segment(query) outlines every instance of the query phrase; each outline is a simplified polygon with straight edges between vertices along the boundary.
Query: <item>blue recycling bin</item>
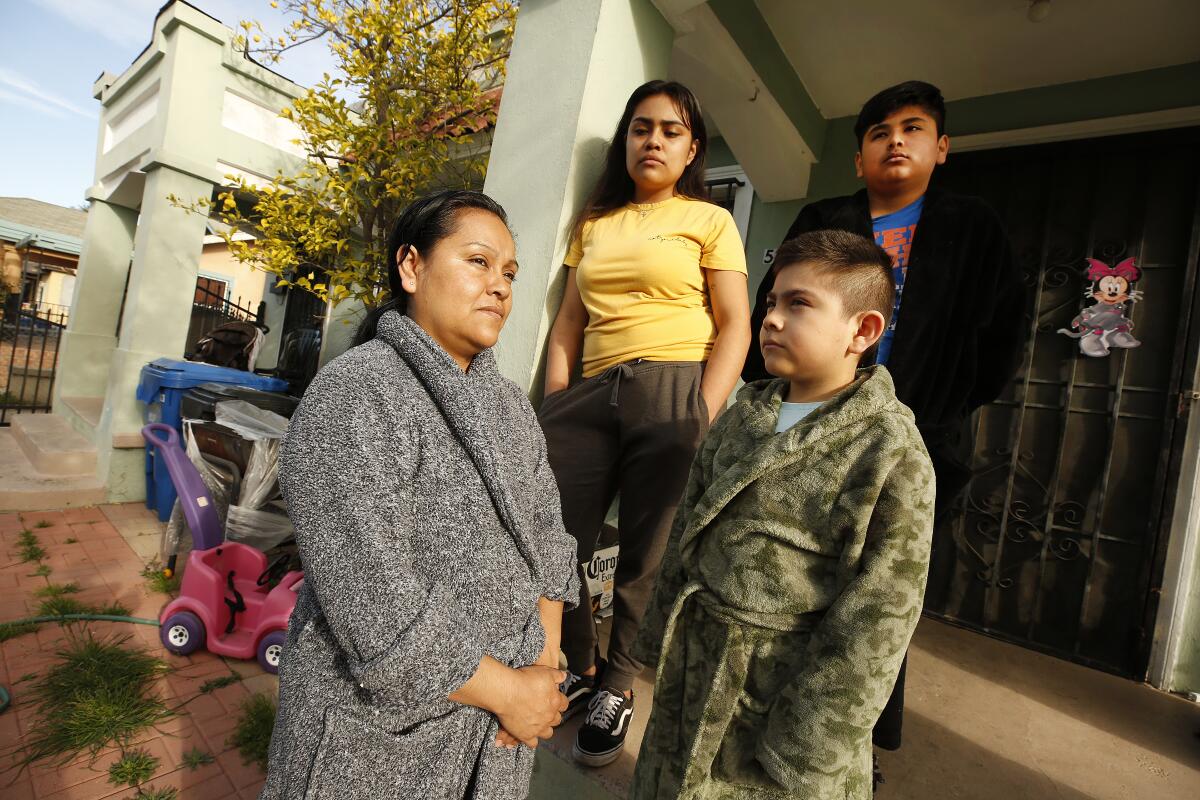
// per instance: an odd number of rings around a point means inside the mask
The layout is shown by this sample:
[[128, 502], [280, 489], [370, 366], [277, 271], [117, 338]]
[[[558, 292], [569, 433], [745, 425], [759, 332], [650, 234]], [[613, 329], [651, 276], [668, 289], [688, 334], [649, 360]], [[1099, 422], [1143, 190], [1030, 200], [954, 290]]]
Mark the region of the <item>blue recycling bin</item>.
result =
[[[215, 383], [247, 387], [268, 392], [285, 392], [289, 386], [286, 381], [249, 372], [201, 363], [162, 358], [143, 366], [135, 398], [145, 404], [144, 419], [146, 423], [160, 422], [169, 425], [182, 433], [181, 405], [183, 394], [189, 389], [204, 383]], [[160, 521], [168, 521], [176, 497], [176, 491], [165, 466], [157, 462], [154, 448], [147, 444], [145, 457], [146, 479], [146, 507], [156, 511]]]

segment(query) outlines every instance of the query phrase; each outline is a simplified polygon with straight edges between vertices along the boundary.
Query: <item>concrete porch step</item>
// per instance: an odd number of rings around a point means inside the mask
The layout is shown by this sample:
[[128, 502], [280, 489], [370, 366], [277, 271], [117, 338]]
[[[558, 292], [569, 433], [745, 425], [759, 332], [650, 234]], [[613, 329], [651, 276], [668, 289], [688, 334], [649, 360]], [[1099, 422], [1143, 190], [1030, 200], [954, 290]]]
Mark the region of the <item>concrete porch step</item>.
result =
[[96, 449], [92, 442], [75, 430], [65, 418], [55, 414], [20, 414], [12, 418], [10, 429], [14, 440], [37, 473], [46, 476], [75, 477], [93, 477], [96, 472]]
[[26, 456], [11, 428], [0, 428], [0, 512], [46, 510], [95, 505], [105, 502], [107, 494], [104, 484], [93, 475], [76, 476], [47, 475], [37, 470]]
[[104, 397], [62, 396], [55, 407], [55, 415], [61, 414], [72, 427], [86, 438], [94, 439], [95, 431], [99, 426], [103, 410]]

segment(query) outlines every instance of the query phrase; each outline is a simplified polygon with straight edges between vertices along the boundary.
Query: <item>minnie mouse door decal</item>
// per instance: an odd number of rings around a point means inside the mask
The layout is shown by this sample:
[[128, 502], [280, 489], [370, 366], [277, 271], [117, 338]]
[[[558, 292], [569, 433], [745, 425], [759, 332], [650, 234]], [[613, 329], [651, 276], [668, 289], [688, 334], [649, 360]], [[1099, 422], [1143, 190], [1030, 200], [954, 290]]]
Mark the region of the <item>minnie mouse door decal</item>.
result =
[[1096, 301], [1094, 305], [1085, 308], [1071, 321], [1071, 329], [1061, 328], [1057, 332], [1079, 340], [1080, 351], [1086, 356], [1101, 357], [1109, 355], [1111, 348], [1136, 348], [1142, 343], [1132, 336], [1133, 323], [1126, 314], [1127, 309], [1142, 298], [1142, 292], [1131, 289], [1131, 285], [1139, 279], [1140, 273], [1132, 257], [1111, 267], [1099, 260], [1087, 258], [1089, 266], [1086, 274], [1090, 284], [1084, 295]]

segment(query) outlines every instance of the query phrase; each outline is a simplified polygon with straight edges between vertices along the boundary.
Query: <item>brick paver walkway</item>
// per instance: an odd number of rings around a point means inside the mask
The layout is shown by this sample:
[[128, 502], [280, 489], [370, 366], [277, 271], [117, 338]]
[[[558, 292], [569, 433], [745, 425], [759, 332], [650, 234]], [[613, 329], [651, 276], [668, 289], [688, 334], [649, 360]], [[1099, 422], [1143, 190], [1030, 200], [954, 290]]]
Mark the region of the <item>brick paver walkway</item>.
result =
[[[1195, 799], [1200, 760], [1195, 736], [1200, 727], [1200, 706], [1141, 685], [926, 619], [921, 623], [911, 649], [904, 750], [880, 755], [888, 781], [879, 794], [885, 800], [1056, 798], [1060, 800]], [[246, 766], [227, 740], [240, 715], [239, 705], [253, 693], [277, 691], [277, 681], [252, 662], [222, 660], [204, 652], [186, 658], [172, 657], [159, 645], [157, 628], [143, 625], [87, 623], [93, 632], [130, 634], [173, 667], [157, 688], [182, 713], [135, 743], [159, 758], [159, 769], [148, 787], [177, 789], [180, 800], [218, 800], [256, 797], [265, 776], [256, 766]], [[19, 562], [17, 539], [23, 527], [33, 530], [48, 553], [42, 562], [52, 570], [49, 581], [80, 584], [79, 601], [98, 605], [119, 600], [136, 616], [155, 618], [166, 597], [149, 591], [140, 572], [157, 551], [161, 525], [139, 504], [40, 513], [0, 514], [0, 622], [32, 614], [39, 601], [33, 594], [49, 580], [31, 575], [36, 565]], [[38, 632], [0, 643], [0, 683], [12, 690], [14, 705], [0, 715], [0, 800], [87, 800], [133, 797], [133, 790], [108, 783], [108, 768], [118, 756], [114, 750], [61, 767], [39, 765], [23, 772], [4, 771], [36, 717], [23, 676], [45, 672], [64, 630], [48, 624]], [[539, 750], [530, 794], [533, 800], [614, 800], [625, 795], [637, 743], [614, 764], [602, 770], [581, 770], [568, 762], [575, 720]], [[236, 671], [244, 680], [200, 696], [201, 683]], [[212, 754], [215, 762], [193, 770], [183, 765], [183, 755], [195, 747]], [[637, 697], [643, 721], [648, 711], [653, 690], [645, 684]]]
[[[156, 554], [161, 525], [140, 503], [60, 511], [0, 514], [0, 622], [33, 615], [40, 601], [33, 593], [49, 583], [77, 583], [82, 591], [70, 596], [93, 606], [117, 601], [130, 608], [132, 617], [156, 618], [168, 597], [150, 590], [141, 574], [146, 562]], [[157, 687], [171, 707], [180, 707], [179, 715], [140, 737], [132, 746], [147, 750], [159, 758], [159, 768], [146, 788], [176, 787], [180, 800], [216, 800], [256, 797], [265, 777], [257, 765], [245, 766], [239, 753], [226, 742], [240, 716], [240, 704], [254, 692], [276, 692], [277, 681], [255, 663], [221, 659], [203, 651], [188, 657], [171, 656], [160, 644], [155, 626], [89, 621], [86, 626], [97, 635], [126, 634], [168, 663], [172, 670]], [[0, 683], [12, 693], [12, 706], [0, 715], [0, 771], [0, 796], [7, 800], [92, 800], [131, 797], [135, 790], [110, 784], [107, 769], [118, 758], [115, 748], [104, 752], [94, 761], [85, 755], [65, 767], [39, 764], [18, 773], [10, 768], [22, 737], [30, 732], [37, 713], [21, 677], [41, 673], [55, 661], [54, 651], [65, 635], [64, 629], [51, 623], [32, 633], [0, 643]], [[31, 575], [38, 565], [20, 562], [17, 539], [23, 529], [33, 530], [47, 554], [42, 562], [52, 570], [48, 577]], [[236, 672], [244, 680], [206, 694], [198, 693], [202, 682]], [[195, 748], [208, 752], [216, 760], [195, 770], [183, 765], [183, 755]]]

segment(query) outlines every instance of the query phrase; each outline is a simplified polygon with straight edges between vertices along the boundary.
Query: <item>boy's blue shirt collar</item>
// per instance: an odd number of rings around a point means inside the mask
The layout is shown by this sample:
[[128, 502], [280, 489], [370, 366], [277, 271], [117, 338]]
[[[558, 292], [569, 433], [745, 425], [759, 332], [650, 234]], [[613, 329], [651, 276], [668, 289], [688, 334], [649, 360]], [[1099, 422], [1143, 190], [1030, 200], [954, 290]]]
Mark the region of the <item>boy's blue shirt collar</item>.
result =
[[[852, 206], [856, 209], [861, 220], [865, 220], [865, 230], [870, 230], [872, 226], [872, 219], [870, 213], [870, 207], [869, 196], [866, 188], [862, 187], [850, 196]], [[937, 206], [946, 195], [946, 191], [936, 186], [931, 184], [921, 198], [923, 205]]]
[[923, 208], [926, 195], [922, 195], [908, 205], [895, 211], [872, 218], [872, 225], [876, 228], [885, 228], [890, 227], [887, 223], [894, 219], [903, 219], [907, 217], [919, 217]]

